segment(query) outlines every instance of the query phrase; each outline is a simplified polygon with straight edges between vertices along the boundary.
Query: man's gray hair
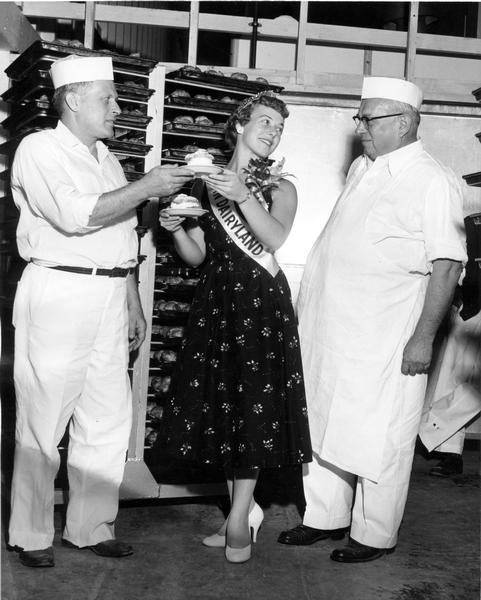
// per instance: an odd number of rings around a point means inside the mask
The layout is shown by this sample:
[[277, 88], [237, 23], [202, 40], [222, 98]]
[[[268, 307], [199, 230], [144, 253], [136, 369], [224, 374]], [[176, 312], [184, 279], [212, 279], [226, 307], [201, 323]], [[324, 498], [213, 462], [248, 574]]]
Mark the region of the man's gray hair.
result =
[[60, 87], [55, 90], [52, 99], [52, 104], [57, 112], [60, 117], [65, 109], [65, 98], [68, 93], [73, 92], [81, 94], [89, 87], [91, 86], [92, 82], [77, 82], [75, 83], [71, 83]]
[[408, 114], [411, 118], [416, 129], [419, 125], [420, 121], [420, 115], [418, 110], [411, 105], [407, 103], [402, 102], [393, 100], [385, 100], [389, 105], [389, 109], [395, 112], [404, 113]]

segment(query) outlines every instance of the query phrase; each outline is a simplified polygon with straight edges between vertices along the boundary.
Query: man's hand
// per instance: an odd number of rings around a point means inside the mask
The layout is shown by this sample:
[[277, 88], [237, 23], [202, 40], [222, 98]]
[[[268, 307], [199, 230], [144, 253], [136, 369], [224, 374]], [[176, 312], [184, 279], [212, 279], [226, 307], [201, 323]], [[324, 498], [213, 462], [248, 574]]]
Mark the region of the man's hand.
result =
[[404, 349], [401, 371], [404, 375], [412, 375], [427, 373], [431, 362], [433, 341], [439, 326], [451, 303], [456, 286], [462, 271], [462, 266], [460, 262], [447, 259], [436, 259], [433, 263], [433, 268], [427, 288], [423, 308], [414, 332]]
[[145, 339], [146, 329], [146, 323], [141, 306], [138, 304], [134, 303], [133, 306], [129, 306], [128, 310], [129, 324], [128, 334], [129, 340], [129, 351], [131, 352], [138, 349]]
[[414, 375], [427, 373], [431, 363], [432, 355], [432, 348], [433, 344], [432, 339], [425, 337], [417, 337], [413, 335], [404, 348], [401, 370], [402, 374], [414, 376]]
[[143, 178], [143, 183], [149, 188], [149, 196], [154, 196], [165, 197], [173, 194], [177, 192], [188, 182], [194, 177], [194, 173], [186, 167], [180, 167], [176, 165], [161, 166], [157, 166], [148, 171]]
[[139, 179], [118, 189], [100, 195], [90, 217], [88, 227], [100, 227], [111, 224], [134, 209], [140, 204], [151, 197], [164, 197], [175, 193], [194, 177], [194, 173], [187, 168], [174, 165], [155, 167]]

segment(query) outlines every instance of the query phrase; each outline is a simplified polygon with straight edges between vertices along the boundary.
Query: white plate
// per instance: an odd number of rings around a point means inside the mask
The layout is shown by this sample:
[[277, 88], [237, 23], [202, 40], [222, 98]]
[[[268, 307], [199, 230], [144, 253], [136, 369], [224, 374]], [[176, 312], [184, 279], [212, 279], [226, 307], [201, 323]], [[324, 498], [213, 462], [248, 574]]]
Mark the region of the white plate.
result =
[[192, 165], [186, 164], [185, 167], [192, 171], [197, 175], [203, 175], [215, 173], [218, 173], [222, 171], [222, 167], [215, 165]]
[[197, 217], [207, 213], [208, 211], [204, 209], [188, 208], [184, 209], [180, 208], [169, 208], [169, 214], [172, 216], [193, 217]]

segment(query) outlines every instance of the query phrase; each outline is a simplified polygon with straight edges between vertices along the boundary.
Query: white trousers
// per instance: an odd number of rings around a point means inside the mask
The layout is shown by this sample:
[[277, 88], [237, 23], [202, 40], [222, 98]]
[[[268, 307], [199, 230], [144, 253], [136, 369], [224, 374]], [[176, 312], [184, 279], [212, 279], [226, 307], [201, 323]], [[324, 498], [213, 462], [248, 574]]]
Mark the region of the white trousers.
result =
[[464, 442], [466, 433], [466, 429], [463, 427], [446, 440], [441, 444], [433, 449], [442, 453], [452, 453], [462, 455], [464, 446]]
[[125, 279], [67, 273], [29, 264], [25, 269], [18, 287], [14, 308], [15, 342], [14, 378], [17, 404], [16, 445], [12, 489], [9, 543], [31, 551], [52, 545], [53, 536], [54, 481], [59, 465], [58, 445], [70, 420], [68, 455], [69, 501], [63, 538], [81, 547], [114, 538], [114, 523], [118, 509], [118, 490], [122, 479], [131, 425], [132, 402], [128, 373], [128, 320]]
[[[314, 455], [311, 463], [303, 465], [303, 483], [306, 506], [303, 523], [308, 526], [319, 529], [334, 529], [351, 526], [350, 534], [353, 539], [363, 544], [377, 548], [391, 548], [395, 546], [406, 502], [415, 444], [422, 410], [422, 388], [425, 380], [420, 380], [415, 376], [405, 381], [404, 394], [399, 397], [386, 436], [381, 474], [377, 482], [344, 471]], [[342, 444], [342, 431], [339, 436]]]

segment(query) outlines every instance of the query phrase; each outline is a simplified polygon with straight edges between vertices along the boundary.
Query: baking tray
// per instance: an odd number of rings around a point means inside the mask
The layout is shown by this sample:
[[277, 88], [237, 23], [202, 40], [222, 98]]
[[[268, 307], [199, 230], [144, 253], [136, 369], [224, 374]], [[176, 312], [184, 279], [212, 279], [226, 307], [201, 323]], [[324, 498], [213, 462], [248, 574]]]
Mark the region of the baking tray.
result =
[[30, 113], [25, 114], [25, 118], [18, 121], [10, 127], [4, 126], [8, 128], [12, 134], [17, 133], [23, 133], [26, 127], [29, 130], [33, 128], [37, 130], [51, 129], [56, 127], [58, 120], [58, 116], [43, 110], [37, 110], [34, 114]]
[[156, 61], [148, 59], [144, 59], [121, 55], [104, 51], [98, 51], [71, 45], [66, 43], [52, 42], [48, 42], [41, 40], [37, 40], [13, 61], [7, 68], [5, 72], [9, 78], [18, 80], [22, 78], [27, 71], [35, 65], [40, 66], [45, 64], [48, 68], [51, 62], [65, 56], [73, 54], [84, 56], [111, 56], [114, 67], [130, 71], [134, 73], [148, 74], [153, 70], [156, 65]]
[[197, 99], [192, 97], [173, 96], [167, 96], [165, 99], [165, 104], [172, 106], [181, 106], [185, 108], [190, 108], [194, 110], [202, 110], [200, 109], [214, 110], [230, 114], [236, 109], [239, 103], [235, 102], [221, 102], [221, 101]]
[[[154, 287], [154, 291], [158, 297], [157, 300], [170, 300], [182, 302], [187, 302], [186, 298], [191, 297], [193, 294], [198, 284], [198, 281], [194, 283], [185, 283], [184, 281], [177, 283], [171, 283], [157, 279], [160, 275], [156, 274], [156, 279]], [[185, 280], [196, 279], [200, 279], [197, 277], [191, 277], [187, 278], [186, 276]], [[161, 263], [165, 266], [167, 263]], [[157, 273], [158, 269], [156, 269]]]
[[178, 260], [174, 256], [173, 251], [166, 249], [157, 249], [156, 258], [156, 263], [160, 265], [167, 265], [178, 264]]
[[146, 102], [153, 94], [155, 90], [149, 88], [145, 88], [128, 85], [117, 83], [115, 83], [116, 89], [118, 94], [121, 99], [133, 100], [142, 101]]
[[155, 291], [162, 292], [167, 292], [171, 291], [174, 292], [178, 291], [180, 292], [191, 291], [195, 289], [198, 283], [198, 277], [186, 277], [166, 275], [165, 273], [157, 273], [155, 277]]
[[1, 96], [4, 101], [14, 103], [20, 103], [30, 98], [35, 98], [41, 95], [45, 94], [50, 97], [53, 93], [53, 87], [50, 75], [47, 71], [40, 70], [32, 73], [30, 77], [25, 78], [17, 82], [13, 82], [10, 88], [5, 91]]
[[[14, 103], [20, 103], [30, 98], [34, 98], [44, 94], [51, 98], [54, 90], [50, 74], [48, 70], [33, 70], [29, 76], [17, 81], [13, 81], [11, 87], [0, 96], [4, 101]], [[116, 83], [116, 89], [120, 99], [125, 100], [131, 100], [139, 102], [147, 102], [155, 90], [148, 88]]]
[[115, 126], [128, 126], [142, 128], [146, 127], [150, 122], [153, 118], [151, 116], [143, 115], [134, 115], [122, 113], [116, 117], [115, 122]]
[[123, 142], [118, 140], [112, 139], [108, 139], [104, 141], [108, 148], [113, 152], [118, 152], [122, 154], [131, 154], [135, 156], [145, 156], [149, 153], [153, 146], [148, 144], [129, 142]]
[[282, 86], [267, 84], [251, 80], [242, 80], [233, 78], [229, 76], [213, 75], [202, 72], [194, 72], [181, 68], [167, 74], [167, 78], [177, 80], [190, 82], [194, 81], [208, 85], [214, 85], [229, 89], [253, 93], [258, 93], [262, 91], [271, 90], [277, 93], [281, 92], [284, 88]]
[[144, 157], [136, 157], [134, 158], [123, 155], [119, 155], [118, 158], [124, 171], [127, 181], [135, 181], [143, 177], [144, 173]]
[[164, 124], [164, 131], [173, 132], [187, 133], [200, 134], [208, 134], [223, 135], [224, 131], [224, 125], [199, 125], [187, 123], [177, 123], [171, 122], [167, 124]]
[[464, 175], [463, 174], [463, 178], [469, 186], [481, 187], [481, 172], [478, 172], [470, 174]]
[[160, 349], [170, 349], [178, 351], [182, 344], [185, 334], [185, 325], [176, 326], [178, 325], [171, 325], [159, 324], [159, 326], [164, 327], [182, 327], [184, 332], [182, 337], [170, 337], [161, 335], [153, 332], [156, 330], [152, 330], [151, 340], [151, 344], [155, 344], [156, 347]]
[[[156, 275], [160, 275], [179, 276], [185, 278], [196, 278], [200, 276], [200, 269], [190, 267], [181, 263], [180, 259], [175, 258], [175, 265], [167, 262], [159, 262], [156, 266]], [[167, 251], [172, 253], [174, 257], [174, 251], [167, 248], [159, 240], [157, 252], [162, 251]]]
[[58, 121], [58, 116], [50, 107], [50, 102], [47, 100], [33, 99], [26, 104], [20, 106], [0, 123], [4, 128], [10, 131], [19, 130], [24, 124], [29, 122], [36, 117], [50, 117], [57, 121]]
[[187, 323], [189, 313], [182, 312], [168, 311], [158, 311], [152, 315], [153, 319], [159, 324], [166, 325], [172, 325], [185, 326]]
[[138, 180], [144, 176], [144, 173], [133, 171], [125, 171], [124, 173], [126, 178], [129, 183]]

